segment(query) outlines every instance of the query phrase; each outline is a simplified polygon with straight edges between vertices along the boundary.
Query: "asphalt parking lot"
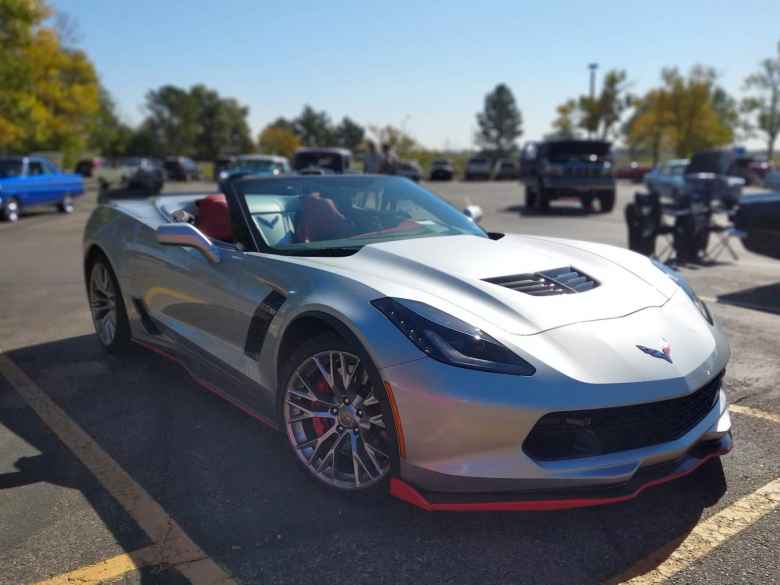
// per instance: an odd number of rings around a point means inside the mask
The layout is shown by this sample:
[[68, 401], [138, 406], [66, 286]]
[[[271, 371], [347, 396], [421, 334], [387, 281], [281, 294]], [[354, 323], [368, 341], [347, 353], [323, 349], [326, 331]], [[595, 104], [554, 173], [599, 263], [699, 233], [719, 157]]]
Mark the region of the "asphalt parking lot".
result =
[[[340, 497], [323, 490], [303, 475], [287, 452], [282, 437], [196, 385], [181, 368], [141, 349], [125, 356], [106, 356], [94, 338], [82, 277], [81, 233], [96, 196], [88, 193], [72, 216], [39, 211], [14, 225], [0, 224], [3, 264], [0, 285], [0, 585], [116, 581], [148, 585], [192, 582], [285, 583], [544, 584], [621, 582], [646, 583], [780, 583], [780, 285], [780, 262], [746, 253], [737, 242], [738, 262], [723, 255], [718, 263], [682, 269], [731, 337], [733, 355], [726, 378], [727, 392], [733, 404], [735, 450], [721, 461], [712, 461], [690, 476], [647, 491], [632, 501], [614, 506], [545, 513], [427, 513], [390, 498]], [[556, 204], [547, 216], [525, 213], [521, 188], [515, 183], [451, 183], [429, 185], [460, 208], [472, 202], [484, 208], [483, 225], [491, 230], [550, 235], [626, 246], [622, 209], [636, 187], [621, 184], [616, 210], [608, 215], [584, 215], [575, 204]], [[176, 191], [212, 192], [213, 184], [174, 184]]]

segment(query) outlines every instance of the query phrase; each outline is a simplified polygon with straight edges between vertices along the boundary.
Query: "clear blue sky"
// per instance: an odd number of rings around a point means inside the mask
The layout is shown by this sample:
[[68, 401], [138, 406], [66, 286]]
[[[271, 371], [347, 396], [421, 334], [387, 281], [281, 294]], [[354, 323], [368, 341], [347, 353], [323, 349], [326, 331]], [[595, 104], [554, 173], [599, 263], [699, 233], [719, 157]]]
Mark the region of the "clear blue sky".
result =
[[81, 35], [80, 45], [91, 55], [105, 84], [117, 100], [123, 117], [132, 123], [141, 120], [144, 93], [165, 83], [186, 86], [201, 82], [248, 105], [254, 133], [279, 115], [293, 117], [306, 102], [338, 119], [347, 114], [361, 123], [403, 126], [427, 147], [469, 147], [483, 95], [500, 81], [510, 85], [526, 120], [524, 139], [534, 139], [549, 131], [557, 104], [588, 89], [587, 62], [598, 61], [602, 71], [611, 68], [627, 68], [635, 93], [657, 84], [662, 66], [676, 65], [685, 69], [696, 63], [712, 65], [722, 74], [722, 84], [739, 96], [743, 78], [764, 58], [774, 54], [780, 35], [780, 0], [637, 2], [522, 0], [492, 2], [419, 0], [415, 2], [388, 0], [380, 2], [216, 0], [136, 0], [132, 2], [89, 0], [49, 0], [54, 7], [76, 17]]

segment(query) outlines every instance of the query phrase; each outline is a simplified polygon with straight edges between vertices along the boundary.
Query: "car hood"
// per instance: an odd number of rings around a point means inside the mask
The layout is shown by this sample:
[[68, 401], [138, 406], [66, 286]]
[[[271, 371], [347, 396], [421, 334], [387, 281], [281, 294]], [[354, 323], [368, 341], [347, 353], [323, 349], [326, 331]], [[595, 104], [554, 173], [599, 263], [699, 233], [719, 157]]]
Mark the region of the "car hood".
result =
[[[488, 323], [510, 334], [529, 335], [575, 323], [622, 317], [646, 308], [663, 306], [679, 288], [645, 257], [623, 249], [593, 243], [529, 236], [508, 235], [496, 240], [472, 236], [455, 236], [405, 240], [368, 245], [352, 256], [341, 258], [308, 258], [312, 264], [341, 273], [377, 290], [382, 295], [422, 301], [479, 326]], [[484, 280], [500, 277], [535, 273], [570, 266], [597, 281], [599, 286], [586, 292], [539, 297], [527, 294]]]

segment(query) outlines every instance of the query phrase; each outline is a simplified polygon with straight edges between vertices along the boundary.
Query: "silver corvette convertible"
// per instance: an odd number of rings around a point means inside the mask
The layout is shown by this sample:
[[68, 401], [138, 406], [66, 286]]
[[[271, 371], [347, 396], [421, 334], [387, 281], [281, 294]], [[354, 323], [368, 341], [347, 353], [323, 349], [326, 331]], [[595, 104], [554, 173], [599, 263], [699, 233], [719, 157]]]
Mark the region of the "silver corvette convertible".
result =
[[720, 386], [730, 352], [728, 342], [707, 309], [682, 277], [640, 255], [605, 245], [541, 237], [488, 233], [441, 199], [405, 178], [363, 175], [244, 178], [228, 183], [225, 195], [160, 197], [153, 200], [112, 202], [95, 209], [84, 236], [84, 271], [97, 337], [109, 352], [135, 342], [181, 363], [200, 384], [285, 434], [291, 453], [310, 477], [337, 490], [384, 490], [426, 510], [557, 509], [624, 501], [652, 486], [690, 473], [704, 462], [729, 451], [732, 443], [726, 397]]

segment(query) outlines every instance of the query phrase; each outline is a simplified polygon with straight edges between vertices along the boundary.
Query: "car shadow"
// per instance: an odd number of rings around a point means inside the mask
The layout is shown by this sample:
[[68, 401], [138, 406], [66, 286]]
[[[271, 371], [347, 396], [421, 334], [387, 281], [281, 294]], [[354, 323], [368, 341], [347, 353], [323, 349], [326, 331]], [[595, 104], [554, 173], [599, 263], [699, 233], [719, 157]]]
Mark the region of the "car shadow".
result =
[[[122, 356], [104, 355], [93, 336], [81, 336], [16, 350], [8, 354], [37, 384], [161, 505], [208, 555], [215, 559], [242, 583], [281, 582], [341, 581], [348, 563], [351, 583], [399, 583], [499, 582], [596, 583], [629, 569], [637, 560], [675, 540], [682, 540], [698, 522], [705, 508], [718, 502], [727, 486], [719, 460], [712, 461], [690, 476], [647, 491], [633, 501], [617, 505], [555, 512], [479, 513], [427, 513], [381, 493], [370, 496], [334, 493], [307, 476], [294, 459], [283, 434], [270, 430], [232, 406], [197, 386], [180, 367], [140, 348]], [[140, 546], [138, 528], [28, 409], [4, 409], [0, 401], [0, 422], [41, 452], [41, 456], [17, 461], [17, 472], [0, 476], [0, 487], [11, 491], [30, 482], [49, 482], [80, 490], [125, 551]], [[148, 584], [169, 582], [159, 575]]]
[[558, 217], [577, 217], [591, 215], [595, 215], [586, 212], [582, 207], [551, 205], [547, 211], [542, 211], [528, 208], [524, 205], [512, 205], [500, 210], [500, 212], [518, 214], [525, 216]]
[[717, 296], [717, 302], [774, 314], [780, 314], [780, 283], [777, 283], [763, 286], [750, 288], [743, 290]]

